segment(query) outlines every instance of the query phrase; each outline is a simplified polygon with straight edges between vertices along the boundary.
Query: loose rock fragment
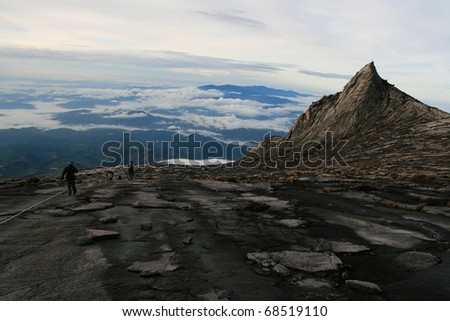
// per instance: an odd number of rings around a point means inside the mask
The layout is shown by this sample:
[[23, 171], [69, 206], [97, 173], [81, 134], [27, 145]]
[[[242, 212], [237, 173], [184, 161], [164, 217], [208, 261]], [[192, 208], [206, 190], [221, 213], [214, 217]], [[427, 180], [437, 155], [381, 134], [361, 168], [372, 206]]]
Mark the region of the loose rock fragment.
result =
[[346, 283], [347, 287], [357, 290], [370, 293], [379, 293], [383, 292], [381, 288], [376, 284], [374, 283], [357, 280], [346, 280]]
[[291, 275], [291, 273], [289, 269], [283, 265], [281, 264], [277, 264], [273, 267], [273, 271], [281, 275], [286, 277]]
[[120, 235], [120, 233], [115, 231], [104, 230], [92, 229], [88, 229], [86, 230], [88, 234], [88, 235], [92, 237], [94, 240], [98, 240], [111, 239], [118, 238]]
[[189, 245], [193, 243], [193, 239], [192, 237], [188, 237], [182, 240], [182, 241], [185, 245]]
[[415, 251], [409, 251], [411, 252], [406, 252], [400, 255], [393, 260], [393, 263], [405, 271], [414, 272], [425, 270], [434, 266], [440, 263], [440, 259], [432, 254], [423, 252]]

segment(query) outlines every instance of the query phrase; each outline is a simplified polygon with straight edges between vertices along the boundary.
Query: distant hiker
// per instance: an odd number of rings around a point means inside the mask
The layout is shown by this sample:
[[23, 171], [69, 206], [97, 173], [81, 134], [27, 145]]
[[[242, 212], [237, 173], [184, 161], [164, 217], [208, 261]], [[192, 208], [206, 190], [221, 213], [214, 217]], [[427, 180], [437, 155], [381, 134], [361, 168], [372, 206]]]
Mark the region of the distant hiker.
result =
[[113, 180], [114, 176], [114, 172], [110, 170], [106, 171], [106, 178], [109, 180]]
[[73, 164], [73, 162], [70, 162], [70, 164], [64, 168], [61, 179], [67, 178], [66, 179], [68, 187], [68, 192], [69, 196], [74, 195], [77, 193], [76, 184], [76, 178], [75, 174], [79, 172], [78, 171]]
[[128, 176], [129, 180], [133, 180], [134, 178], [134, 166], [132, 161], [131, 160], [128, 170]]

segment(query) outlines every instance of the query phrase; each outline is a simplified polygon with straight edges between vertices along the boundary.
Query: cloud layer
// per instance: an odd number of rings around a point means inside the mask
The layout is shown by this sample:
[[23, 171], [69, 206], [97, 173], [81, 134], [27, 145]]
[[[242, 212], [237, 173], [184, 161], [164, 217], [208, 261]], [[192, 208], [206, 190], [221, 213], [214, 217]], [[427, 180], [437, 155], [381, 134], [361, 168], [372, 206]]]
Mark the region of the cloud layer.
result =
[[[273, 92], [283, 94], [284, 91], [275, 91], [269, 88], [258, 87], [259, 92], [268, 92], [253, 96], [244, 92], [254, 88], [232, 86], [238, 91], [240, 87], [243, 91], [229, 93], [216, 89], [205, 90], [192, 86], [172, 88], [149, 87], [109, 88], [80, 87], [73, 83], [43, 84], [32, 89], [28, 87], [32, 84], [21, 83], [0, 88], [7, 95], [0, 99], [1, 129], [14, 128], [35, 127], [44, 129], [69, 128], [80, 130], [95, 128], [120, 128], [128, 130], [140, 129], [147, 130], [165, 130], [185, 132], [195, 131], [220, 138], [224, 131], [232, 131], [240, 129], [251, 130], [271, 130], [283, 133], [287, 132], [297, 116], [303, 112], [316, 97], [299, 95], [293, 92], [286, 92], [290, 99], [271, 96]], [[273, 104], [273, 98], [282, 103]], [[21, 106], [32, 106], [32, 109]]]

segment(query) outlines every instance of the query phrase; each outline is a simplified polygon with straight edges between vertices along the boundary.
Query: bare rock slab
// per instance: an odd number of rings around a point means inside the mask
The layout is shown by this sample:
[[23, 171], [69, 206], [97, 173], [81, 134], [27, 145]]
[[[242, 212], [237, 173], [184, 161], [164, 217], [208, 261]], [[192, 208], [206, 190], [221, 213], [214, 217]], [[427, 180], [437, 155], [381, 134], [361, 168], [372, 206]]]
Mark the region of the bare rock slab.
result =
[[394, 259], [393, 263], [405, 271], [414, 272], [425, 270], [434, 266], [440, 263], [440, 259], [432, 254], [423, 252], [415, 251], [412, 251], [403, 253]]
[[247, 256], [248, 261], [262, 265], [274, 266], [277, 264], [281, 264], [289, 268], [310, 272], [314, 272], [337, 271], [344, 264], [336, 255], [329, 253], [321, 253], [297, 251], [283, 251], [281, 252], [258, 252], [248, 253]]
[[89, 204], [78, 206], [72, 209], [72, 210], [76, 212], [89, 211], [95, 211], [107, 209], [113, 207], [113, 204], [109, 202], [94, 202]]
[[273, 271], [285, 277], [287, 277], [291, 275], [291, 271], [285, 266], [281, 264], [277, 264], [273, 267]]
[[323, 279], [311, 278], [307, 278], [305, 279], [297, 280], [296, 285], [302, 288], [311, 289], [331, 289], [333, 286], [330, 281]]
[[288, 251], [284, 251], [277, 254], [275, 258], [278, 258], [280, 263], [288, 267], [309, 272], [334, 271], [339, 269], [343, 264], [343, 263], [338, 257], [333, 254], [306, 252]]
[[106, 230], [92, 229], [88, 229], [86, 230], [89, 236], [91, 237], [95, 240], [101, 240], [118, 238], [120, 235], [120, 233], [115, 231]]
[[128, 271], [138, 273], [142, 276], [147, 277], [160, 275], [164, 276], [164, 273], [171, 272], [176, 270], [181, 267], [175, 263], [175, 255], [172, 253], [165, 253], [158, 259], [153, 261], [141, 262], [136, 262], [128, 267]]
[[313, 239], [308, 242], [308, 246], [312, 251], [319, 252], [347, 253], [358, 253], [368, 251], [370, 251], [370, 247], [363, 245], [354, 244], [350, 242], [338, 241], [329, 241], [325, 239]]
[[348, 242], [332, 242], [334, 241], [330, 242], [331, 251], [337, 253], [358, 253], [368, 251], [371, 249], [368, 247], [363, 245], [359, 245]]
[[365, 292], [372, 293], [381, 293], [383, 292], [381, 288], [376, 284], [374, 283], [357, 280], [346, 280], [346, 286], [353, 289]]
[[302, 220], [298, 219], [282, 219], [277, 221], [277, 223], [280, 225], [285, 226], [289, 228], [297, 228], [305, 224], [306, 223]]

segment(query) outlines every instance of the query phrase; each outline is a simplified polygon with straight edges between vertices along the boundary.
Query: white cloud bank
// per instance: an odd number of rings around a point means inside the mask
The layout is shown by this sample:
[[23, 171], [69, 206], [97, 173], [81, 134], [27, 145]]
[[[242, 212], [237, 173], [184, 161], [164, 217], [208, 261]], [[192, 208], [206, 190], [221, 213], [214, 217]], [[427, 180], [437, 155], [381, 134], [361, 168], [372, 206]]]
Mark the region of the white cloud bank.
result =
[[[187, 131], [193, 129], [212, 136], [216, 130], [255, 129], [263, 129], [287, 132], [297, 116], [303, 112], [315, 97], [298, 97], [293, 99], [292, 103], [275, 106], [247, 99], [225, 98], [223, 93], [217, 90], [203, 90], [192, 86], [176, 88], [76, 88], [53, 84], [49, 86], [43, 86], [33, 90], [29, 88], [24, 92], [22, 84], [15, 90], [11, 84], [6, 88], [0, 88], [13, 97], [28, 98], [27, 102], [35, 107], [32, 109], [0, 109], [0, 128], [15, 128], [34, 127], [46, 129], [63, 128], [72, 128], [78, 130], [96, 128], [151, 129]], [[77, 123], [77, 117], [69, 117], [69, 123], [60, 121], [58, 117], [69, 112], [84, 115], [98, 116], [96, 124], [86, 123], [84, 119]], [[150, 116], [163, 119], [153, 123], [147, 127], [141, 123], [137, 125], [129, 125]], [[112, 125], [109, 120], [119, 121]], [[124, 126], [120, 125], [120, 120], [124, 120]], [[68, 108], [67, 103], [72, 104]]]

